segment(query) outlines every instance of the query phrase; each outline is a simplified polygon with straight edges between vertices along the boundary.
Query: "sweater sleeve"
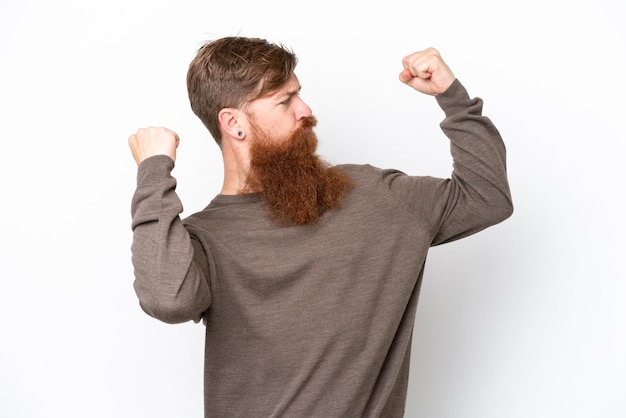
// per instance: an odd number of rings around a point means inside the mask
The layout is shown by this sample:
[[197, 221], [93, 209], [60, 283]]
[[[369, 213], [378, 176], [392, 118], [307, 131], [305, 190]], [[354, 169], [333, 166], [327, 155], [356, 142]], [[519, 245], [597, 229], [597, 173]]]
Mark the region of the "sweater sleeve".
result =
[[446, 117], [439, 125], [450, 141], [450, 148], [453, 161], [453, 170], [450, 178], [446, 179], [407, 176], [401, 173], [390, 173], [386, 180], [395, 194], [405, 201], [410, 210], [418, 220], [431, 231], [433, 246], [468, 236], [500, 222], [511, 216], [513, 209], [506, 168], [506, 150], [500, 134], [489, 118], [482, 115], [482, 101], [479, 97], [471, 99], [458, 79], [445, 92], [435, 97]]
[[170, 157], [158, 155], [145, 160], [138, 166], [137, 187], [133, 197], [131, 207], [133, 239], [131, 250], [135, 276], [134, 287], [142, 309], [150, 315], [167, 323], [178, 323], [190, 320], [199, 321], [203, 312], [207, 310], [211, 302], [206, 258], [201, 246], [186, 230], [179, 216], [183, 209], [181, 202], [175, 191], [177, 181], [170, 175], [175, 163]]

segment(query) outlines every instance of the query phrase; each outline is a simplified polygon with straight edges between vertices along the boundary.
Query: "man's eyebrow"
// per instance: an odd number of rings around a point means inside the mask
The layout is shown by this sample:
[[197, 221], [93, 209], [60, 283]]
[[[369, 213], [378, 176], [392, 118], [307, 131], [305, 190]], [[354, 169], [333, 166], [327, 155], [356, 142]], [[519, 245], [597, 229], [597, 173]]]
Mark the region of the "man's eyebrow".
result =
[[297, 90], [293, 89], [289, 90], [284, 93], [285, 94], [289, 96], [292, 96], [297, 94], [301, 91], [302, 87], [302, 85], [299, 85]]

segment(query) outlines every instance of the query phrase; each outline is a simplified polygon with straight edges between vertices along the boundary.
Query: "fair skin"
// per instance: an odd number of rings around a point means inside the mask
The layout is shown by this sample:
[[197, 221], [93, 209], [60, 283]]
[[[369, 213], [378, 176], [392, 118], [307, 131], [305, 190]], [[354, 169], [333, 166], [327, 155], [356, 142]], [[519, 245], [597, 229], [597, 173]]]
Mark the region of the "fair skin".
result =
[[[301, 119], [312, 115], [311, 110], [299, 96], [300, 86], [298, 79], [294, 74], [277, 91], [249, 102], [245, 113], [242, 109], [230, 108], [222, 109], [218, 116], [222, 133], [222, 151], [224, 162], [224, 180], [222, 194], [238, 194], [244, 188], [249, 166], [249, 146], [251, 138], [251, 127], [249, 115], [254, 115], [255, 123], [271, 138], [285, 138], [297, 128]], [[408, 55], [402, 59], [403, 69], [399, 76], [399, 80], [423, 94], [437, 95], [446, 91], [456, 78], [436, 49], [431, 48]], [[137, 164], [154, 155], [166, 155], [175, 161], [179, 138], [175, 132], [163, 127], [149, 127], [140, 129], [129, 137], [128, 141], [134, 158]], [[239, 136], [239, 131], [243, 131], [243, 136]]]

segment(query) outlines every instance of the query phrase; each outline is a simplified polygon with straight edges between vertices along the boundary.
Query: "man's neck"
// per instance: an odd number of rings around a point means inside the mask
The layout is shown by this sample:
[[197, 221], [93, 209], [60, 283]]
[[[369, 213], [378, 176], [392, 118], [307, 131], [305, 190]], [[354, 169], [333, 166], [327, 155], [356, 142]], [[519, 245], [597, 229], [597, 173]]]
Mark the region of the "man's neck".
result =
[[247, 150], [242, 147], [233, 148], [230, 144], [223, 147], [222, 152], [224, 168], [224, 179], [221, 194], [233, 195], [246, 193], [247, 181], [249, 166], [249, 159]]

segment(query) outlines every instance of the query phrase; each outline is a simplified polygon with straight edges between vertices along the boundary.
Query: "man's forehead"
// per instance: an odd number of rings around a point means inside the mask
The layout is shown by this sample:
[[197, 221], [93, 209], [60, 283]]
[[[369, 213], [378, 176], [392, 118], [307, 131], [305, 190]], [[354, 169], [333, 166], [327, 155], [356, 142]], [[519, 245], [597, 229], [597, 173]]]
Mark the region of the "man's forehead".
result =
[[285, 94], [295, 94], [299, 92], [301, 87], [300, 83], [296, 75], [292, 74], [287, 81], [283, 84], [275, 91], [269, 93], [270, 96], [273, 96]]

